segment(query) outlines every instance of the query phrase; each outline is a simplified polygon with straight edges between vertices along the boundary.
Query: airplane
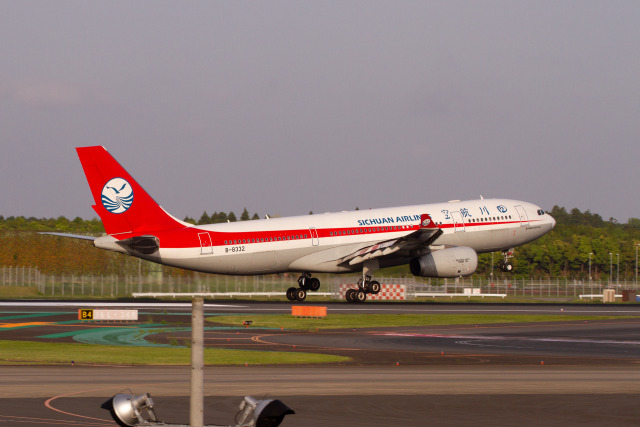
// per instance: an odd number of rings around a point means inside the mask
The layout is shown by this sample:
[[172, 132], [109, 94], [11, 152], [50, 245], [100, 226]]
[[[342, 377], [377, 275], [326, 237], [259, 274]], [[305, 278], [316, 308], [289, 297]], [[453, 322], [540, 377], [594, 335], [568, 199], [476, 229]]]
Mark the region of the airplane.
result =
[[509, 262], [515, 247], [531, 242], [553, 229], [556, 221], [540, 207], [527, 202], [507, 199], [483, 199], [397, 207], [203, 225], [195, 225], [179, 220], [160, 207], [134, 178], [101, 145], [76, 149], [95, 202], [93, 208], [102, 220], [106, 236], [95, 237], [62, 233], [46, 233], [60, 236], [91, 240], [94, 247], [118, 252], [161, 264], [201, 272], [231, 275], [257, 275], [290, 272], [300, 273], [297, 287], [290, 287], [285, 294], [290, 301], [305, 301], [308, 291], [318, 291], [321, 282], [311, 273], [344, 273], [363, 272], [356, 288], [346, 291], [347, 302], [365, 302], [368, 294], [378, 294], [381, 289], [380, 283], [373, 279], [373, 273], [381, 268], [408, 264], [412, 275], [420, 277], [452, 278], [472, 275], [478, 266], [478, 253], [502, 251], [500, 270], [511, 272], [514, 266]]

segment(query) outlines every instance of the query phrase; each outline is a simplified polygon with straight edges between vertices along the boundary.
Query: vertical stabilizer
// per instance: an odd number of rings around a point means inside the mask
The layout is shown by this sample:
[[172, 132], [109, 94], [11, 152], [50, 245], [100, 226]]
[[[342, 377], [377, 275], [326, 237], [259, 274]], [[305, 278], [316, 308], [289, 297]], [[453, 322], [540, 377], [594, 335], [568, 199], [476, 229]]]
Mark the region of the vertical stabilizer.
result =
[[95, 203], [93, 207], [102, 220], [105, 230], [108, 234], [137, 233], [181, 227], [185, 224], [176, 219], [163, 210], [116, 160], [101, 146], [76, 148], [79, 157], [91, 190]]

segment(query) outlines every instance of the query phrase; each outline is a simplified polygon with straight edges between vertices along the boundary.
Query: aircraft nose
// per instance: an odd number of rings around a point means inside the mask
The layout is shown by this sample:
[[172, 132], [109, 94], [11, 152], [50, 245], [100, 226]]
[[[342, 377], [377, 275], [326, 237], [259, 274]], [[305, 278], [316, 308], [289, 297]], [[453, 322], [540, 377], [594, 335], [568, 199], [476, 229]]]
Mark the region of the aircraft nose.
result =
[[554, 228], [556, 224], [556, 220], [550, 215], [548, 215], [549, 217], [549, 222], [551, 225], [551, 229], [553, 229]]

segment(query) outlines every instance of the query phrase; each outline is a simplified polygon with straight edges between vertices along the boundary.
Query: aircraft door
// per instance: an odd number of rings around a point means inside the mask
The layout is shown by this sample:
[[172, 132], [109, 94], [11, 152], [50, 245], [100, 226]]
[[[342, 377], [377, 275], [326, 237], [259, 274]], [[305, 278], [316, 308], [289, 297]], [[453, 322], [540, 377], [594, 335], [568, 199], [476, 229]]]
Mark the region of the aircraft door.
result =
[[515, 208], [519, 216], [519, 219], [521, 223], [521, 226], [529, 226], [529, 220], [526, 212], [523, 206], [521, 205], [517, 205], [519, 206], [515, 206]]
[[202, 233], [198, 233], [199, 240], [200, 240], [201, 249], [201, 253], [202, 255], [207, 254], [213, 254], [213, 247], [211, 237], [209, 233], [207, 232], [200, 232]]
[[454, 228], [454, 232], [462, 232], [466, 231], [465, 228], [463, 219], [461, 214], [459, 211], [452, 212], [450, 212], [453, 220]]
[[312, 227], [309, 229], [311, 234], [312, 244], [314, 246], [319, 246], [319, 239], [318, 234], [316, 228]]

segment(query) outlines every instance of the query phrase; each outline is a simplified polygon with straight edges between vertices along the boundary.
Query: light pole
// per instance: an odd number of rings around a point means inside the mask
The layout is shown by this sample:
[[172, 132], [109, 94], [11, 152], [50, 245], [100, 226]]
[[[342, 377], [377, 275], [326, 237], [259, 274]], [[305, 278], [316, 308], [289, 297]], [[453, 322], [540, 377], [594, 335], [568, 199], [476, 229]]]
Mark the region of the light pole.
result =
[[494, 268], [494, 254], [495, 253], [491, 252], [491, 284], [492, 286], [494, 282], [493, 278], [494, 274], [493, 270]]
[[640, 243], [636, 243], [636, 289], [638, 286], [638, 246], [640, 246]]
[[609, 287], [611, 287], [612, 283], [612, 255], [613, 255], [610, 251], [609, 256], [610, 254], [610, 272], [609, 283]]
[[617, 270], [616, 285], [619, 286], [619, 254], [615, 254], [617, 255]]
[[593, 254], [594, 253], [589, 253], [589, 286], [591, 286], [592, 279], [591, 268], [591, 258]]

